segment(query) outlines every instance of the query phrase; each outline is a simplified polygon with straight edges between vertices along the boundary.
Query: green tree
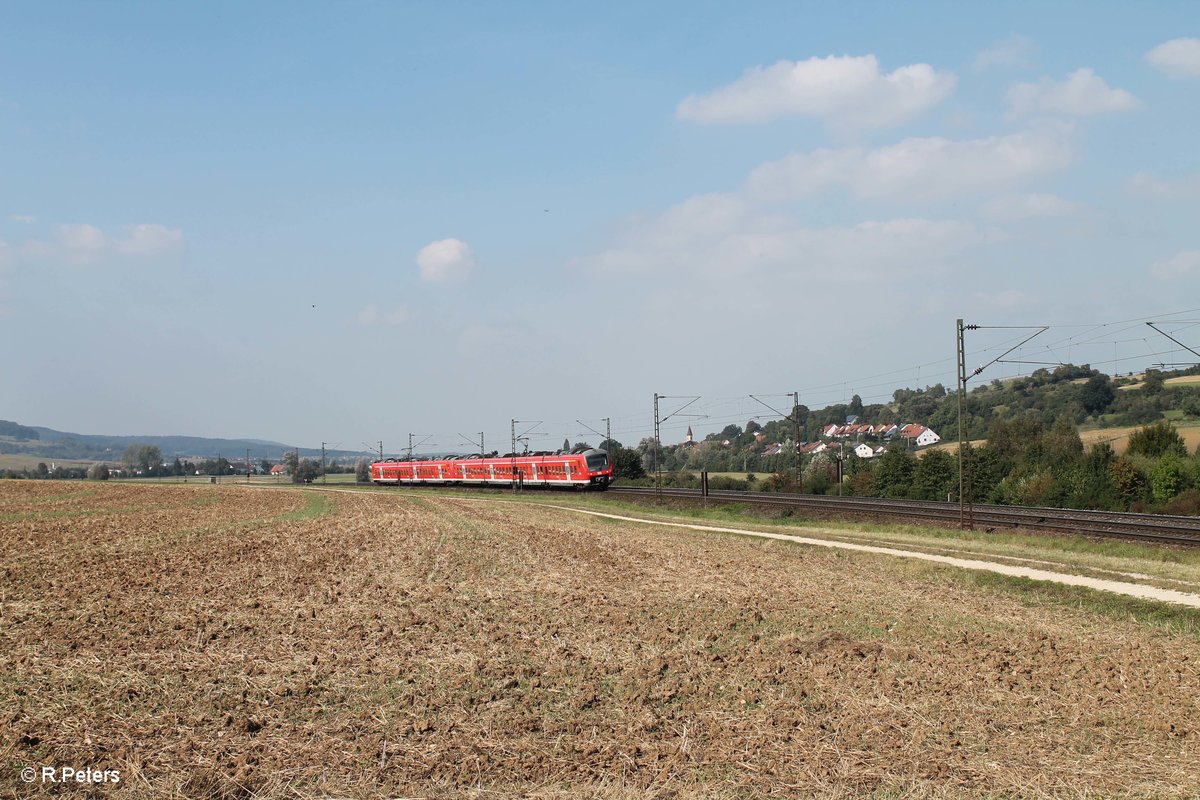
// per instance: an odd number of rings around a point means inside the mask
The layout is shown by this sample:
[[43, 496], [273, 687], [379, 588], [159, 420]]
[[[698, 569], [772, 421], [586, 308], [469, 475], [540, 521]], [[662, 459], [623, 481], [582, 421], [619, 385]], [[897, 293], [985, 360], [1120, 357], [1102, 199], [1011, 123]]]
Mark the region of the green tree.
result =
[[811, 459], [802, 472], [803, 484], [803, 490], [811, 494], [822, 495], [826, 494], [833, 483], [836, 473], [836, 465], [827, 453], [819, 453]]
[[1081, 390], [1081, 402], [1085, 410], [1091, 414], [1102, 414], [1111, 406], [1116, 397], [1116, 393], [1108, 376], [1101, 374], [1097, 374], [1088, 379]]
[[1186, 394], [1183, 398], [1180, 404], [1180, 408], [1186, 415], [1194, 417], [1200, 417], [1200, 392], [1193, 391]]
[[1154, 369], [1146, 369], [1144, 376], [1142, 389], [1145, 394], [1155, 395], [1161, 393], [1165, 387], [1165, 376], [1161, 371]]
[[1061, 467], [1068, 463], [1076, 461], [1083, 455], [1083, 444], [1070, 418], [1066, 416], [1060, 416], [1050, 431], [1042, 434], [1041, 451], [1042, 462], [1052, 467]]
[[130, 472], [140, 472], [144, 474], [152, 474], [158, 472], [162, 461], [161, 451], [157, 446], [149, 445], [138, 445], [134, 444], [128, 446], [122, 454], [121, 460]]
[[363, 484], [370, 483], [371, 479], [370, 472], [370, 461], [365, 458], [361, 458], [356, 462], [355, 473], [356, 483]]
[[874, 488], [878, 496], [894, 498], [903, 498], [908, 496], [913, 473], [916, 467], [915, 457], [910, 454], [902, 443], [893, 443], [880, 458], [874, 472]]
[[1187, 454], [1185, 442], [1170, 422], [1163, 420], [1154, 424], [1141, 428], [1130, 435], [1127, 452], [1132, 455], [1141, 455], [1156, 458], [1172, 453], [1185, 458]]
[[1145, 474], [1128, 458], [1121, 456], [1112, 461], [1109, 468], [1111, 481], [1115, 491], [1124, 508], [1131, 508], [1134, 504], [1142, 502], [1147, 498], [1149, 491], [1149, 482]]
[[635, 449], [619, 447], [614, 451], [610, 451], [610, 457], [613, 463], [615, 476], [628, 479], [636, 479], [646, 477], [646, 472], [643, 466], [642, 455]]
[[735, 424], [732, 424], [725, 426], [719, 434], [714, 434], [713, 436], [723, 441], [728, 440], [732, 441], [737, 439], [741, 435], [742, 431], [741, 427]]
[[1176, 454], [1172, 452], [1159, 459], [1150, 470], [1149, 478], [1152, 496], [1157, 503], [1163, 504], [1167, 503], [1186, 488], [1187, 469], [1184, 460]]
[[641, 440], [636, 450], [641, 460], [642, 470], [643, 475], [650, 474], [654, 471], [656, 462], [661, 469], [664, 465], [664, 458], [665, 454], [662, 448], [659, 448], [657, 443], [653, 437], [646, 437]]
[[88, 467], [87, 477], [92, 480], [107, 480], [111, 477], [107, 465], [103, 462], [97, 462]]
[[321, 475], [321, 468], [319, 462], [314, 460], [305, 458], [300, 460], [296, 468], [292, 474], [292, 483], [310, 483]]
[[1117, 509], [1121, 504], [1112, 481], [1112, 465], [1116, 458], [1115, 452], [1108, 443], [1098, 443], [1092, 447], [1078, 464], [1070, 467], [1063, 472], [1062, 478], [1068, 494], [1066, 504], [1071, 508]]
[[926, 500], [945, 500], [952, 489], [956, 487], [956, 459], [944, 450], [928, 450], [921, 457], [916, 459], [916, 464], [912, 472], [912, 479], [909, 497], [913, 499]]
[[990, 426], [988, 434], [988, 445], [996, 451], [1003, 461], [1013, 466], [1024, 460], [1027, 452], [1040, 443], [1045, 428], [1043, 422], [1035, 415], [1026, 414], [1012, 419], [998, 419]]

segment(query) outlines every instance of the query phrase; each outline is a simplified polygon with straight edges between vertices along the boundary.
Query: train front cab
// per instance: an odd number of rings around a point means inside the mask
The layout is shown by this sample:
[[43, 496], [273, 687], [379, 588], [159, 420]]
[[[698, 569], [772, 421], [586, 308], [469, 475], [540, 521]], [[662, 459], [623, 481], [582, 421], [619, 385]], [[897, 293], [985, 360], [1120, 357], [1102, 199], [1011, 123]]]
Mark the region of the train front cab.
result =
[[608, 453], [603, 450], [593, 449], [583, 452], [589, 478], [588, 488], [599, 490], [607, 489], [613, 479], [613, 465]]

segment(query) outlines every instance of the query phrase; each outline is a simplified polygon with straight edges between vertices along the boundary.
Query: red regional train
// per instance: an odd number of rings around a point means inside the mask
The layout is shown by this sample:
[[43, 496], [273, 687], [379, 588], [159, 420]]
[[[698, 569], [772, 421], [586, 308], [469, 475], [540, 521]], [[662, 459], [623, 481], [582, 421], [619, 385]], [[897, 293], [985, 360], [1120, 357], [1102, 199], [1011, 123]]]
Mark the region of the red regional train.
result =
[[383, 485], [406, 485], [425, 484], [448, 485], [511, 485], [515, 480], [523, 486], [605, 490], [613, 480], [613, 464], [605, 450], [590, 449], [580, 453], [539, 453], [502, 457], [463, 456], [432, 460], [384, 460], [371, 463], [371, 478], [373, 483]]

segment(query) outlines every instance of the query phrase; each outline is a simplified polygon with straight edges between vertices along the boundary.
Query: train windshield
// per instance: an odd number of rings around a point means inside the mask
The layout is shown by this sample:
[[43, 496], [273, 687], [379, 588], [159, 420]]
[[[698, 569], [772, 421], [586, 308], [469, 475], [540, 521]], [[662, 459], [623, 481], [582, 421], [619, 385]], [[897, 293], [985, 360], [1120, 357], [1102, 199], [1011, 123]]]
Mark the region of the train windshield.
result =
[[608, 457], [606, 453], [602, 451], [596, 451], [586, 455], [586, 461], [588, 469], [592, 471], [600, 471], [608, 468]]

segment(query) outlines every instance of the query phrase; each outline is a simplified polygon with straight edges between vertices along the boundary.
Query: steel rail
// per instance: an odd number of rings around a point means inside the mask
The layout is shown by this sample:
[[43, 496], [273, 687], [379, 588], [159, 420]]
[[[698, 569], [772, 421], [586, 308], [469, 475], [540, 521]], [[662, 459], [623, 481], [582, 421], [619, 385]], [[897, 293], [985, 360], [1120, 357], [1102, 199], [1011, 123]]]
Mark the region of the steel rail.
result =
[[[1044, 530], [1069, 534], [1131, 538], [1194, 546], [1200, 546], [1200, 517], [1017, 506], [975, 505], [975, 521], [989, 532], [999, 528]], [[781, 493], [716, 490], [709, 493], [707, 500], [725, 503], [745, 503], [807, 509], [826, 514], [866, 515], [883, 518], [901, 518], [950, 524], [959, 522], [959, 504], [939, 501], [918, 501], [863, 497], [843, 497]], [[698, 489], [663, 488], [662, 496], [695, 502], [704, 499]], [[636, 487], [609, 487], [607, 494], [631, 496], [656, 496], [656, 489]]]

